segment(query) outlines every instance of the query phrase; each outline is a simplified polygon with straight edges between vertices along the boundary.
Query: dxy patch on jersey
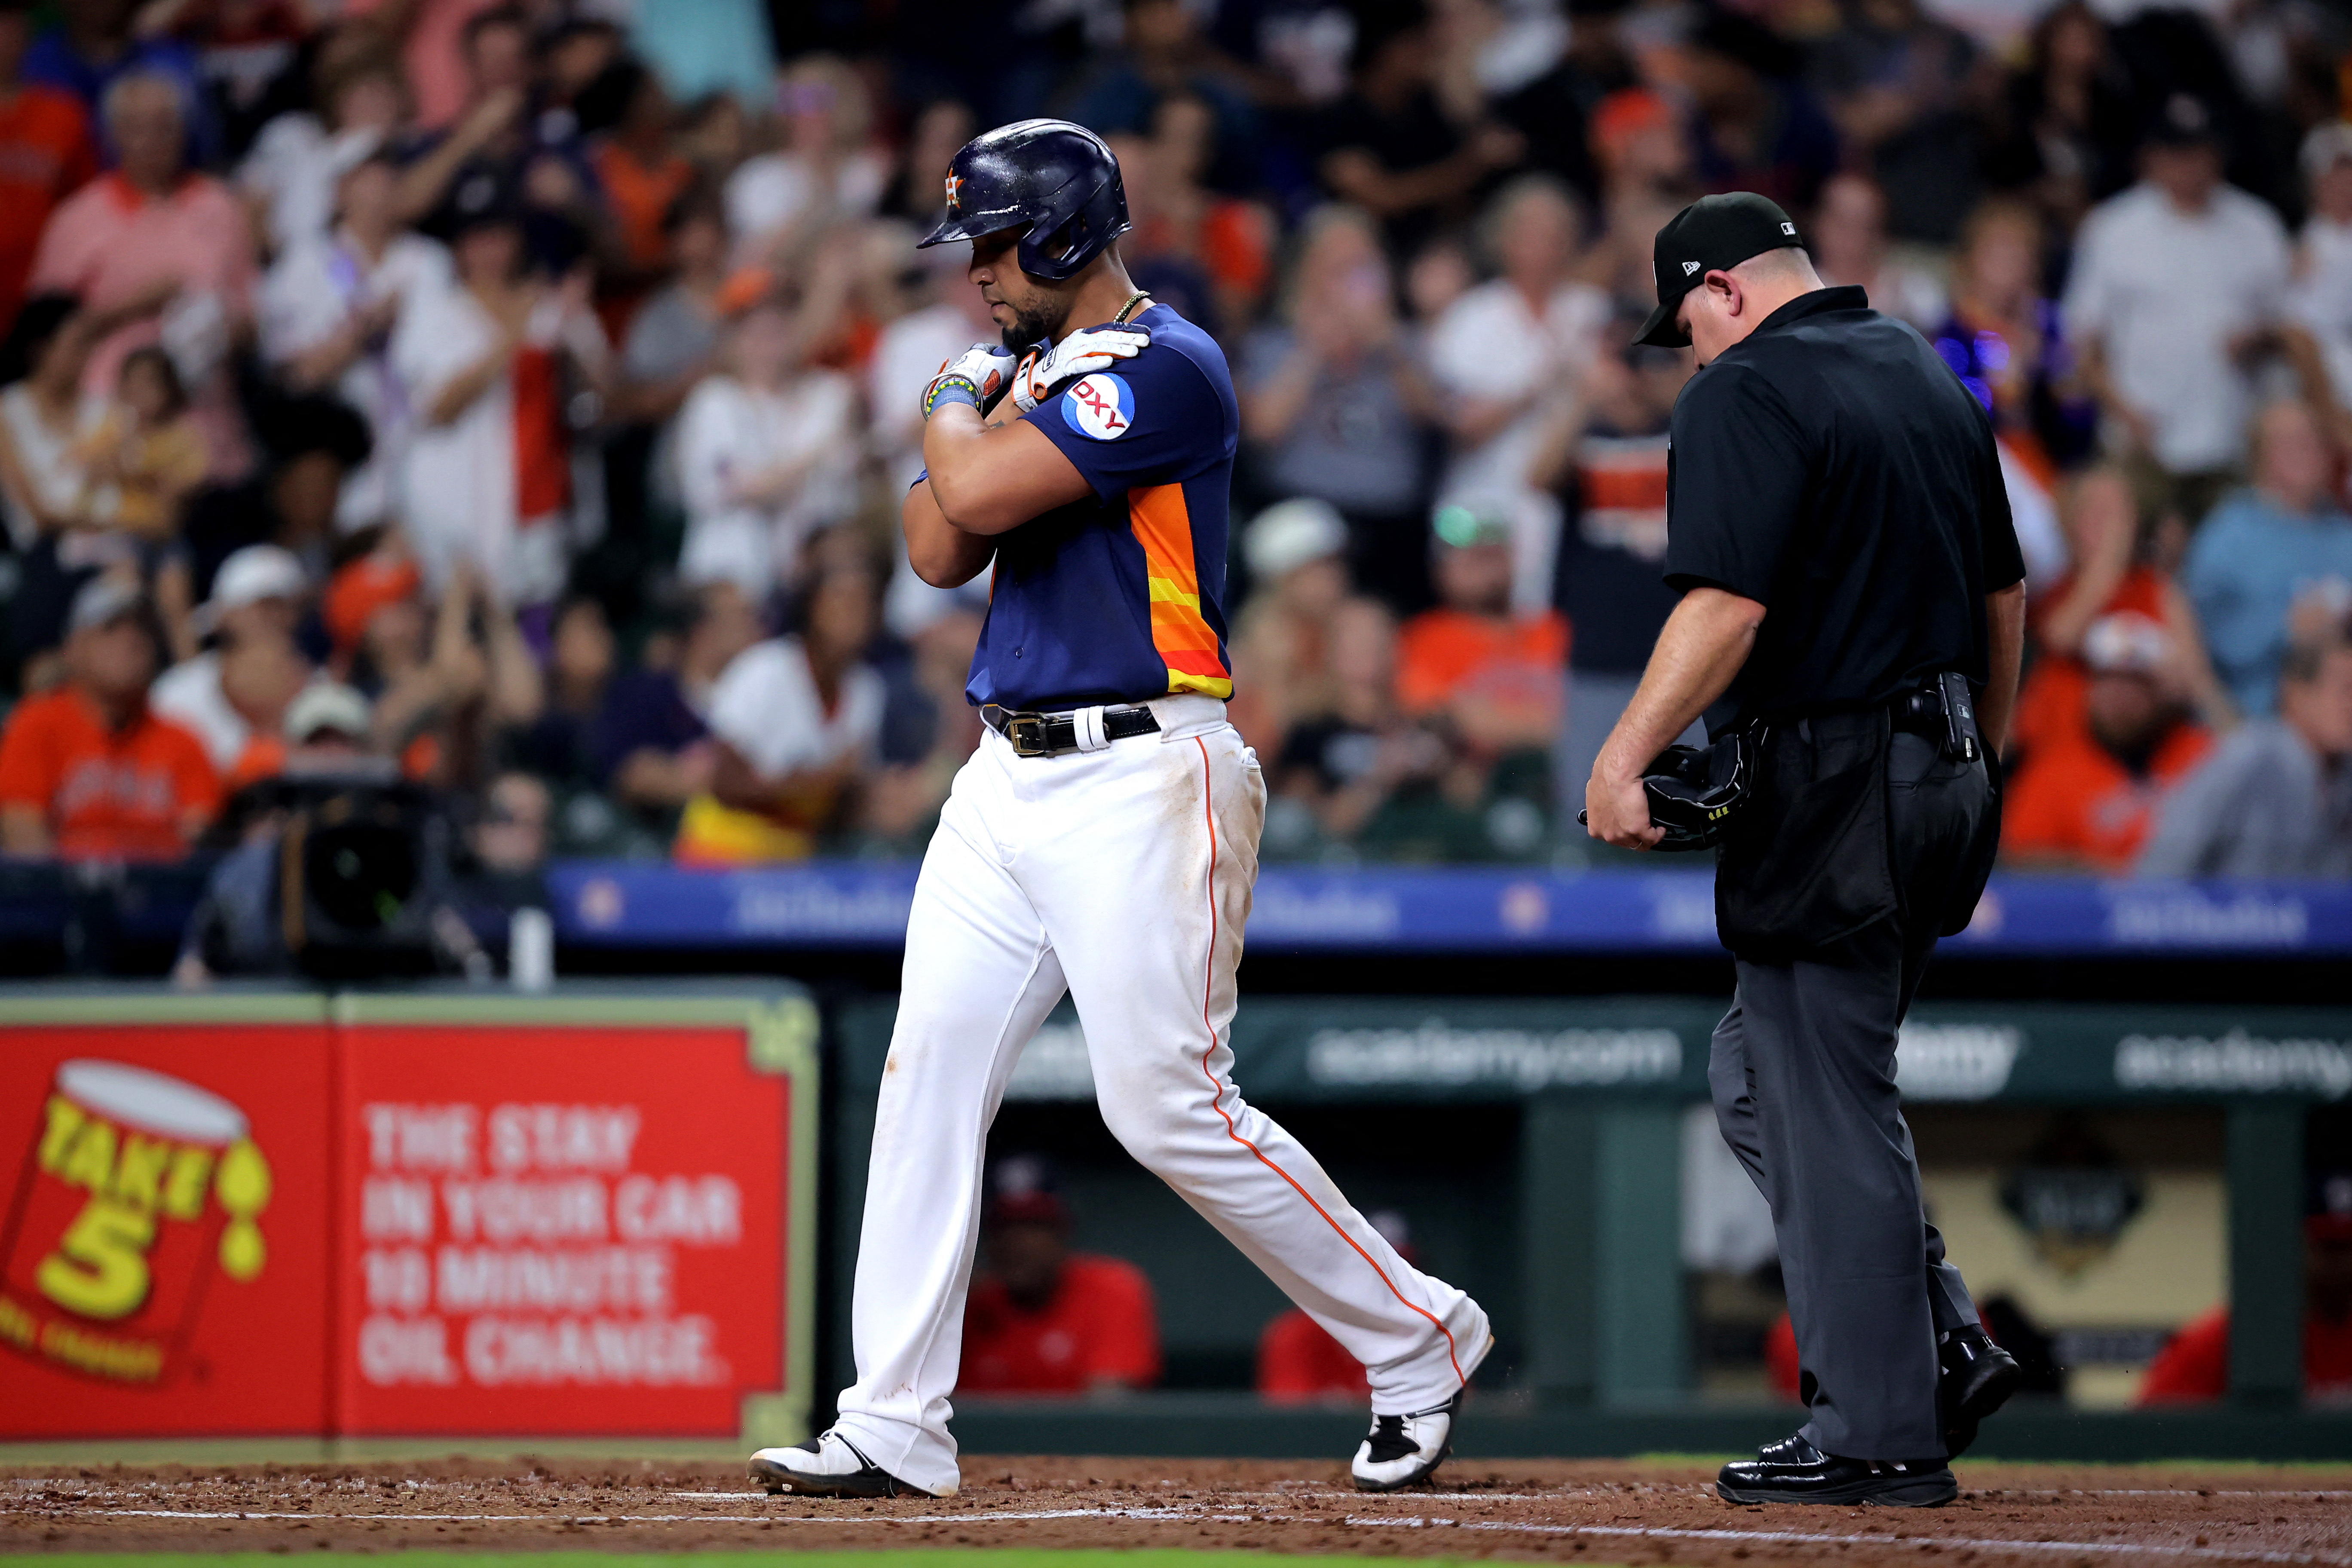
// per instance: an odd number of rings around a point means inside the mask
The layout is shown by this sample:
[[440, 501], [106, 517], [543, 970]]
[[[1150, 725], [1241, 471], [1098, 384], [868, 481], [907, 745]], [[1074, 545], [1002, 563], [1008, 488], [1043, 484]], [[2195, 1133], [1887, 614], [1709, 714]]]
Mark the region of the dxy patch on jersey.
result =
[[1063, 396], [1063, 416], [1072, 429], [1097, 440], [1113, 440], [1131, 428], [1136, 410], [1135, 394], [1126, 379], [1115, 374], [1100, 373], [1087, 376], [1071, 386]]

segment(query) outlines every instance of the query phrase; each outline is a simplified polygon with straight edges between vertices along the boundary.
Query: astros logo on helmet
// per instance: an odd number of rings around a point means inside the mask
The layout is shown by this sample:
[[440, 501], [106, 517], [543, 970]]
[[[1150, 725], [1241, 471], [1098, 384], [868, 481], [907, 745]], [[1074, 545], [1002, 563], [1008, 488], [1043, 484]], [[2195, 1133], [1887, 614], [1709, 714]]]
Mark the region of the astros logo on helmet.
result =
[[920, 247], [1012, 230], [1019, 231], [1017, 261], [1024, 273], [1052, 282], [1076, 277], [1130, 226], [1116, 157], [1099, 135], [1074, 122], [1037, 118], [996, 128], [967, 142], [950, 162], [948, 178], [948, 209], [943, 220], [918, 243]]

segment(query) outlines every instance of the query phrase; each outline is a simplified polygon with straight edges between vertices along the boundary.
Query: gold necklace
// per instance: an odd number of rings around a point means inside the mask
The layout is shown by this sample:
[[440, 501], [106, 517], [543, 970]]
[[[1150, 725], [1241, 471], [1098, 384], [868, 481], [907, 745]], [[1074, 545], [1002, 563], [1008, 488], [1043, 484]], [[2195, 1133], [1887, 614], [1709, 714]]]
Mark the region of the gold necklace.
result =
[[1147, 291], [1135, 290], [1129, 298], [1113, 319], [1113, 325], [1126, 324], [1140, 302], [1147, 300], [1150, 297]]

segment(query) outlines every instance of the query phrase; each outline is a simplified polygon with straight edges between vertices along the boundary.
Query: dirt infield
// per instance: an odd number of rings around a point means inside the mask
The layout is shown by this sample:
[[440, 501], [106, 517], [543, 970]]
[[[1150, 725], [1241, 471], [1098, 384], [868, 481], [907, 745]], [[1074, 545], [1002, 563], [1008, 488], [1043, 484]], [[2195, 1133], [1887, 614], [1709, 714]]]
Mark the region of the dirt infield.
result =
[[2352, 1469], [1960, 1466], [1961, 1499], [1943, 1510], [1729, 1507], [1712, 1494], [1710, 1466], [1668, 1462], [1455, 1462], [1441, 1489], [1380, 1499], [1354, 1494], [1335, 1463], [968, 1457], [962, 1495], [942, 1501], [835, 1502], [766, 1497], [732, 1465], [532, 1459], [223, 1468], [97, 1466], [0, 1472], [0, 1552], [597, 1549], [638, 1552], [935, 1546], [1252, 1549], [1275, 1552], [1707, 1564], [1828, 1563], [2075, 1567], [2116, 1562], [2306, 1563], [2352, 1568]]

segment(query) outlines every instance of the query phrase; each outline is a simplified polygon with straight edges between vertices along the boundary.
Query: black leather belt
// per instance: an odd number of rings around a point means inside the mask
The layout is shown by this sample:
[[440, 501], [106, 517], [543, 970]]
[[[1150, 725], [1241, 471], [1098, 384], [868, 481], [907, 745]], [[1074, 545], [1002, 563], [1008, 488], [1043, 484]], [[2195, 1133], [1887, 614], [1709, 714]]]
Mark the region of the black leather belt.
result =
[[[984, 723], [1009, 741], [1016, 755], [1026, 757], [1052, 756], [1082, 750], [1075, 714], [1017, 711], [989, 703], [979, 710]], [[1159, 731], [1159, 721], [1150, 709], [1139, 707], [1105, 707], [1102, 711], [1102, 731], [1105, 742]]]

